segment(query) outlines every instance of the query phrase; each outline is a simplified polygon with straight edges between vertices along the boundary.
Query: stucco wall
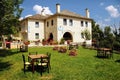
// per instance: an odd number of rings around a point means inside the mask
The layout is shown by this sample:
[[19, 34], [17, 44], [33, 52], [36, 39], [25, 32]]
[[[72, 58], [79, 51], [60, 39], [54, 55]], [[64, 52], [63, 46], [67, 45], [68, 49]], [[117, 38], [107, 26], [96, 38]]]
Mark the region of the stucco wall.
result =
[[[61, 16], [57, 17], [57, 25], [58, 35], [57, 33], [58, 36], [57, 38], [59, 42], [63, 36], [65, 32], [67, 32], [71, 33], [71, 34], [73, 38], [73, 42], [83, 42], [84, 40], [81, 36], [81, 32], [85, 30], [87, 28], [90, 32], [91, 34], [91, 22], [87, 20], [73, 18]], [[67, 19], [67, 25], [63, 25], [63, 18]], [[71, 26], [69, 26], [69, 19], [72, 19], [73, 21], [73, 25]], [[81, 25], [80, 21], [84, 21], [84, 26], [81, 27]], [[85, 26], [85, 21], [89, 22], [88, 23], [88, 27]], [[89, 43], [90, 45], [90, 40]]]
[[[33, 41], [40, 40], [41, 42], [43, 38], [44, 40], [44, 21], [33, 20], [29, 20], [28, 23], [28, 40]], [[35, 39], [35, 33], [39, 33], [39, 39]], [[39, 22], [39, 27], [36, 28], [35, 26], [35, 22]]]
[[[57, 41], [57, 31], [56, 24], [57, 26], [57, 21], [56, 17], [54, 17], [47, 19], [45, 22], [45, 39], [47, 40], [49, 37], [51, 32], [53, 35], [53, 40]], [[51, 21], [53, 20], [53, 25], [51, 25]], [[47, 22], [49, 22], [49, 26], [47, 26]]]

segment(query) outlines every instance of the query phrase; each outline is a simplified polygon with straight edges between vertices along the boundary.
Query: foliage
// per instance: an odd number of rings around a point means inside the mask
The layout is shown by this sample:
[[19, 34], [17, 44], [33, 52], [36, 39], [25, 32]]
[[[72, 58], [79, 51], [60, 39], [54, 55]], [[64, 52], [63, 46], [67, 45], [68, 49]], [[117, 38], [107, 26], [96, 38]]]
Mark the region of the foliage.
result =
[[20, 4], [22, 4], [23, 0], [1, 0], [0, 3], [0, 36], [3, 35], [5, 35], [17, 33], [17, 32], [19, 29], [18, 24], [19, 26], [19, 20], [21, 13], [23, 9], [21, 7], [20, 9]]
[[60, 42], [60, 44], [64, 44], [65, 40], [63, 37]]
[[120, 26], [117, 30], [116, 26], [114, 31], [113, 29], [113, 33], [115, 36], [113, 45], [115, 50], [116, 50], [120, 51]]
[[94, 20], [92, 23], [92, 36], [93, 40], [97, 41], [96, 42], [96, 45], [99, 47], [104, 47], [113, 48], [113, 44], [115, 40], [114, 41], [114, 36], [111, 30], [110, 26], [105, 26], [103, 30], [99, 28], [101, 27], [97, 24], [96, 25]]
[[91, 39], [91, 35], [88, 29], [85, 29], [82, 33], [84, 37], [85, 40], [90, 40]]
[[104, 34], [103, 33], [102, 29], [99, 28], [101, 27], [97, 24], [96, 23], [93, 19], [92, 21], [92, 39], [97, 40], [101, 39]]

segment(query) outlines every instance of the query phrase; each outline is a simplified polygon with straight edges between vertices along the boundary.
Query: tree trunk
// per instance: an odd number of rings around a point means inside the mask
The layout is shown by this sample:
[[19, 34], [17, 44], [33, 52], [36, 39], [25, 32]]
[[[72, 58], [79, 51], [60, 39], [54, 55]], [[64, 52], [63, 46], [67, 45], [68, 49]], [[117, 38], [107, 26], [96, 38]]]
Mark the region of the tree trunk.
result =
[[6, 47], [5, 41], [5, 37], [6, 36], [2, 35], [2, 48], [5, 49]]

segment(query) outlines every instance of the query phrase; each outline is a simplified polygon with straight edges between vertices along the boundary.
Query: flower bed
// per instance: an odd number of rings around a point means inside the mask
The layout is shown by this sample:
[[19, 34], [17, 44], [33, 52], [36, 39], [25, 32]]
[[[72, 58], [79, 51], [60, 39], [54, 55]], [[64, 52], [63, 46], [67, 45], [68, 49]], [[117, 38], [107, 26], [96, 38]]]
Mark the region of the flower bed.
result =
[[65, 53], [67, 52], [67, 48], [65, 47], [60, 47], [58, 51], [58, 52]]
[[69, 56], [76, 56], [77, 54], [77, 50], [76, 49], [72, 49], [71, 51], [70, 49]]
[[58, 50], [58, 48], [60, 47], [57, 46], [53, 47], [53, 50]]

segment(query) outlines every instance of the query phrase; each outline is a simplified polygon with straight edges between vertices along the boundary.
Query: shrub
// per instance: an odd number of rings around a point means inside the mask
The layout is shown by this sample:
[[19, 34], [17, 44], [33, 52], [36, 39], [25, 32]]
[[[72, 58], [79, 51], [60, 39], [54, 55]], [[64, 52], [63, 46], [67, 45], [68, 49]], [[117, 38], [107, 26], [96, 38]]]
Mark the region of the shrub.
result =
[[60, 44], [64, 44], [65, 41], [63, 37], [60, 42]]

